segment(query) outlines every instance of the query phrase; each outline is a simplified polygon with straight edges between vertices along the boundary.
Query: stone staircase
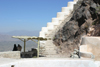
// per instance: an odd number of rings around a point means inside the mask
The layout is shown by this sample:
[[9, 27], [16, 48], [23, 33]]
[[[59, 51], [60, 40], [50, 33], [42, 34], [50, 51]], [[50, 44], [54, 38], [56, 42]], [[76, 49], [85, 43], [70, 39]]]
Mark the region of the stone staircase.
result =
[[44, 41], [40, 41], [40, 55], [42, 55], [48, 57], [61, 57], [60, 54], [57, 53], [57, 48], [56, 50], [57, 47], [53, 44], [53, 40], [54, 36], [56, 33], [57, 31], [58, 33], [58, 30], [62, 28], [66, 22], [68, 22], [71, 18], [73, 14], [74, 5], [76, 4], [78, 0], [74, 0], [73, 2], [68, 2], [67, 7], [62, 7], [62, 12], [57, 12], [57, 17], [56, 18], [52, 18], [52, 22], [49, 22], [47, 23], [47, 27], [42, 27], [42, 30], [40, 32], [39, 37], [47, 38], [51, 38], [51, 40]]

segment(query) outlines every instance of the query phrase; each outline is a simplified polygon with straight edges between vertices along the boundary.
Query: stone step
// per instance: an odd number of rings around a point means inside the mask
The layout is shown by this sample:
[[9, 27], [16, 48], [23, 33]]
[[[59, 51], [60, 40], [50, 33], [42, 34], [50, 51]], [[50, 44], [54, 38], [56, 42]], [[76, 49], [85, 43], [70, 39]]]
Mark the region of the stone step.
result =
[[43, 48], [45, 49], [38, 49], [44, 51], [47, 49]]
[[70, 9], [70, 11], [72, 11], [74, 7], [74, 4], [76, 4], [76, 2], [68, 2], [68, 5], [67, 5]]
[[51, 50], [55, 50], [55, 47], [45, 47], [46, 50], [50, 49]]
[[55, 54], [53, 55], [46, 55], [46, 57], [53, 57], [60, 58], [62, 56]]
[[45, 50], [46, 50], [49, 51], [47, 50], [54, 51], [56, 50], [54, 48], [45, 48]]
[[54, 50], [45, 50], [45, 52], [57, 53], [56, 52], [58, 51]]
[[62, 12], [64, 13], [64, 17], [66, 14], [68, 16], [70, 13], [70, 8], [68, 7], [62, 7]]
[[59, 22], [59, 19], [57, 18], [52, 18], [52, 22]]
[[55, 47], [55, 45], [53, 44], [46, 44], [45, 47]]
[[47, 51], [43, 53], [46, 55], [57, 54], [57, 53], [53, 51], [51, 52], [48, 51], [47, 53]]
[[75, 2], [70, 1], [70, 3], [69, 1], [67, 5], [70, 9], [70, 7], [74, 7], [74, 3], [75, 4], [77, 3]]
[[66, 12], [70, 13], [70, 8], [68, 7], [62, 7], [62, 12]]
[[54, 42], [51, 40], [47, 40], [47, 42]]
[[77, 2], [79, 0], [74, 0], [74, 2]]
[[[53, 22], [51, 23], [55, 26], [59, 26], [59, 22]], [[55, 30], [55, 27], [54, 28]]]
[[42, 27], [42, 30], [40, 30], [47, 33], [48, 31], [47, 27]]
[[[54, 25], [54, 29], [56, 29], [58, 26], [59, 25]], [[52, 35], [54, 34], [53, 32]]]
[[47, 39], [46, 43], [51, 44], [53, 44], [53, 41], [48, 41]]
[[45, 46], [45, 48], [55, 48], [55, 46]]
[[53, 45], [47, 45], [44, 47], [49, 48], [53, 48], [57, 46]]
[[50, 22], [48, 22], [47, 25], [48, 33], [49, 31], [54, 29], [54, 25]]
[[56, 46], [54, 44], [49, 42], [48, 44], [47, 42], [45, 46]]
[[46, 55], [46, 57], [51, 57], [54, 58], [52, 57], [56, 58], [54, 57], [59, 58], [67, 58], [69, 57], [64, 55], [58, 54], [52, 54], [50, 55]]
[[47, 46], [56, 46], [52, 43], [54, 42], [46, 42], [47, 45], [45, 46], [49, 45]]
[[53, 47], [57, 47], [54, 45], [45, 45], [45, 47], [47, 47], [48, 49], [48, 47], [52, 48]]
[[48, 45], [53, 44], [53, 40], [52, 42], [48, 41], [50, 42], [46, 41], [47, 46], [48, 44], [50, 44]]
[[51, 48], [47, 47], [49, 48], [45, 48], [45, 50], [55, 50], [55, 47]]
[[62, 12], [57, 12], [57, 18], [60, 18], [58, 19], [63, 20], [64, 18], [64, 13]]
[[44, 32], [42, 31], [39, 32], [39, 37], [44, 37], [45, 38], [46, 37]]

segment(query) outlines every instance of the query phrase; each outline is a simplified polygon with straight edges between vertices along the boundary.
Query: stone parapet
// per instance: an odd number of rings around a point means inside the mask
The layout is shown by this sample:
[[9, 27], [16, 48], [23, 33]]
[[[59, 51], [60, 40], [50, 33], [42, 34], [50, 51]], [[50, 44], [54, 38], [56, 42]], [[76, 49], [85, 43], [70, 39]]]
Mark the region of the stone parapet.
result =
[[8, 51], [6, 52], [0, 52], [0, 58], [10, 58], [19, 59], [20, 57], [20, 51]]

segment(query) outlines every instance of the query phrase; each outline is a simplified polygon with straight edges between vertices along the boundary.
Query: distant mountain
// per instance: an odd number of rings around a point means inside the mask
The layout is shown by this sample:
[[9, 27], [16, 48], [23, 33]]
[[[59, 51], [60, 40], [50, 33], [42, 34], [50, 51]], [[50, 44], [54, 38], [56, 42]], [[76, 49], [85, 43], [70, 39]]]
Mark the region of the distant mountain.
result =
[[33, 31], [21, 30], [17, 30], [13, 31], [4, 33], [5, 34], [15, 36], [22, 36], [20, 35], [27, 36], [39, 36], [39, 31]]
[[14, 36], [39, 36], [39, 31], [32, 31], [20, 30], [17, 30], [9, 32], [3, 33], [5, 32], [0, 32], [0, 42], [3, 41], [18, 41], [18, 39], [15, 39], [11, 37]]
[[13, 37], [9, 35], [6, 35], [0, 34], [0, 42], [5, 41], [18, 41], [18, 39], [11, 38]]

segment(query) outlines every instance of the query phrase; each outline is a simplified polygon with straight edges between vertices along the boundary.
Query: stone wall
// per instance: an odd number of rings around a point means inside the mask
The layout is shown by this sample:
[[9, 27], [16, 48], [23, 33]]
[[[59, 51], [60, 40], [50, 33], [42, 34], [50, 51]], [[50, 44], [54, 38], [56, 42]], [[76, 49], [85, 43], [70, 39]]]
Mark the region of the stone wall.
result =
[[20, 57], [20, 51], [8, 51], [6, 52], [0, 52], [0, 58], [8, 58], [19, 59]]
[[94, 57], [95, 55], [95, 60], [96, 60], [100, 61], [100, 37], [83, 37], [82, 40], [81, 46], [82, 45], [81, 47], [80, 45], [80, 51], [83, 52], [89, 52], [93, 53]]

